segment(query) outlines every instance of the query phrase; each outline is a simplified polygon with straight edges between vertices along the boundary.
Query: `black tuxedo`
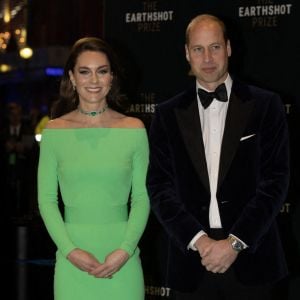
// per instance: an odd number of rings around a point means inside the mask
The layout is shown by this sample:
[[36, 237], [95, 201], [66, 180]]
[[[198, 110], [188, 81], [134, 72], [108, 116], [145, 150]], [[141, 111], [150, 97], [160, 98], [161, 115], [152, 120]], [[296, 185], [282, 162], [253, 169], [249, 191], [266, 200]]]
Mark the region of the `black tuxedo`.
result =
[[[233, 80], [221, 149], [217, 194], [217, 198], [223, 230], [226, 235], [232, 233], [246, 243], [249, 247], [240, 253], [233, 265], [237, 278], [246, 285], [271, 283], [284, 277], [288, 273], [275, 219], [286, 197], [289, 179], [289, 163], [288, 134], [285, 113], [279, 96], [271, 92]], [[210, 192], [209, 181], [196, 96], [196, 89], [195, 85], [166, 102], [158, 105], [150, 130], [150, 163], [147, 184], [153, 211], [168, 234], [167, 258], [166, 285], [177, 290], [190, 291], [195, 289], [200, 278], [205, 270], [202, 266], [198, 252], [187, 249], [187, 245], [200, 230], [209, 231], [209, 214]]]

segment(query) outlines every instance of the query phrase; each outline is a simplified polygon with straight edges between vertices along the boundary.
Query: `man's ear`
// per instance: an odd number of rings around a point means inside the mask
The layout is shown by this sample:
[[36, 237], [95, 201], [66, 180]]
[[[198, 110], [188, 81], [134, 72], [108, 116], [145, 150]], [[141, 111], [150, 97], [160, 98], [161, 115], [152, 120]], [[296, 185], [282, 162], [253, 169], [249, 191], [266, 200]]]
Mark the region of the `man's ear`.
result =
[[231, 44], [229, 39], [227, 42], [227, 49], [228, 57], [230, 57], [232, 53]]
[[185, 53], [187, 61], [190, 62], [190, 58], [187, 44], [185, 44]]

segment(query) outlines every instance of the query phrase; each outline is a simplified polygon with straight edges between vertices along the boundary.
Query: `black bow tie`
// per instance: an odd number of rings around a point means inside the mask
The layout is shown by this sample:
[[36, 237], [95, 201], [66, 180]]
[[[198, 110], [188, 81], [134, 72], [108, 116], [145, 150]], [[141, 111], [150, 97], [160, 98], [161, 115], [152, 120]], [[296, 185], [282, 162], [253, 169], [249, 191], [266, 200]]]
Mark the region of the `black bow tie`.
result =
[[220, 85], [219, 85], [214, 92], [208, 92], [200, 88], [198, 88], [198, 93], [201, 103], [205, 110], [209, 105], [210, 105], [214, 98], [215, 98], [220, 101], [224, 102], [228, 101], [227, 93], [226, 88], [224, 83]]

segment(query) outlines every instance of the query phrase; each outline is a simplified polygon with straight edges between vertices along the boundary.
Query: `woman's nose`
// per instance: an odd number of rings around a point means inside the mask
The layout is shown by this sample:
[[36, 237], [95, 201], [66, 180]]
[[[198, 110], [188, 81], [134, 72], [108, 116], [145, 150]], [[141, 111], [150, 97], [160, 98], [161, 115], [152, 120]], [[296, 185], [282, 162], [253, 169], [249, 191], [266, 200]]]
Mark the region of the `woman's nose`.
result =
[[96, 72], [93, 72], [91, 76], [91, 81], [94, 82], [98, 82], [98, 76]]

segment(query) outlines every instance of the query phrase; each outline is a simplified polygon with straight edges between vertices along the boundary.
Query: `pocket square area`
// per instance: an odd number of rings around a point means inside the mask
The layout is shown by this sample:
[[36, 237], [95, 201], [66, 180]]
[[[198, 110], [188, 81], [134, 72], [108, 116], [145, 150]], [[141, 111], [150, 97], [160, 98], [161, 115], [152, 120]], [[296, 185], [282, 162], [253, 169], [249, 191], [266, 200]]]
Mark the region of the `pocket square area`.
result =
[[250, 134], [252, 135], [248, 135], [241, 138], [240, 141], [242, 141], [250, 138], [256, 135], [257, 134]]

